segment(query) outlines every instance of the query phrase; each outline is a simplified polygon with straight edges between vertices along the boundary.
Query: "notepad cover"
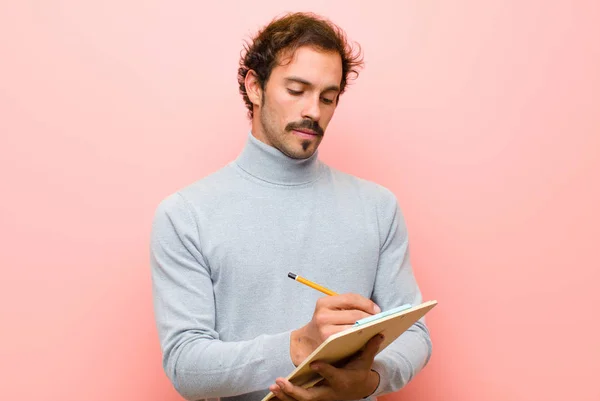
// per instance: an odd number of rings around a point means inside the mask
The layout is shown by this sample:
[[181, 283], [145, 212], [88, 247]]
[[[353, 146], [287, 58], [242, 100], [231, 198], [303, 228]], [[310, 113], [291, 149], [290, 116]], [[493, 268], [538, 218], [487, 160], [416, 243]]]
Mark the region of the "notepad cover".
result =
[[[312, 387], [323, 379], [309, 367], [313, 361], [323, 361], [335, 365], [345, 362], [363, 347], [371, 338], [379, 333], [384, 334], [384, 339], [378, 350], [378, 354], [427, 313], [436, 305], [438, 305], [434, 299], [390, 315], [386, 315], [382, 312], [383, 317], [365, 324], [354, 326], [331, 336], [309, 355], [287, 378], [292, 384], [306, 388]], [[269, 392], [261, 401], [266, 401], [274, 397], [273, 393]]]

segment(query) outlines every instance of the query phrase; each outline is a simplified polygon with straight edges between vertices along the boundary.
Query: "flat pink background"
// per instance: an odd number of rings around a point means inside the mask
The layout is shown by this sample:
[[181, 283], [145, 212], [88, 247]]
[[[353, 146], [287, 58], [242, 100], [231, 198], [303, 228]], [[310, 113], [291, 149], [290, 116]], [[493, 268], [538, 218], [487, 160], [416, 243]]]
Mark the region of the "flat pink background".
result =
[[0, 244], [2, 260], [0, 287], [0, 398], [7, 400], [134, 400], [147, 401], [180, 400], [162, 371], [152, 309], [148, 249], [151, 219], [158, 202], [168, 194], [221, 167], [239, 154], [249, 128], [243, 103], [237, 91], [236, 68], [243, 39], [283, 11], [313, 10], [328, 16], [363, 46], [367, 67], [343, 97], [321, 149], [322, 158], [331, 165], [388, 186], [397, 195], [407, 219], [412, 243], [412, 260], [426, 299], [440, 301], [428, 318], [435, 350], [429, 366], [404, 390], [386, 400], [455, 401], [600, 400], [599, 250], [600, 228], [600, 2], [594, 1], [336, 1], [197, 2], [120, 1], [4, 1], [0, 2]]

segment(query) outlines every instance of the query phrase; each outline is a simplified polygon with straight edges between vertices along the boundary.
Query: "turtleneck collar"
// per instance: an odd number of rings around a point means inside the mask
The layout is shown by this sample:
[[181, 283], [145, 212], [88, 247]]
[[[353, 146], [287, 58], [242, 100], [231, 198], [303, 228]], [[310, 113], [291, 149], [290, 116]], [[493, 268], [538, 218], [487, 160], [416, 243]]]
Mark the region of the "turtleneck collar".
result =
[[254, 137], [250, 131], [246, 144], [241, 153], [235, 161], [236, 164], [247, 173], [261, 180], [280, 185], [299, 185], [308, 183], [314, 181], [320, 176], [321, 170], [321, 164], [318, 159], [318, 150], [310, 157], [306, 159], [293, 159], [286, 155], [276, 148], [266, 144]]

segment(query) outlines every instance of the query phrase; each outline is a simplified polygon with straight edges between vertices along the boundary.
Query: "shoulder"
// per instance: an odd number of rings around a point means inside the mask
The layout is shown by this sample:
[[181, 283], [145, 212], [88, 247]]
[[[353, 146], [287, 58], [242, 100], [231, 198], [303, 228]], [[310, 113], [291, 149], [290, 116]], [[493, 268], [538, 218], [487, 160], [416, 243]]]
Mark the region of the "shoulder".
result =
[[235, 183], [239, 176], [233, 170], [230, 163], [220, 169], [207, 175], [200, 179], [183, 187], [178, 189], [165, 197], [160, 201], [156, 209], [156, 214], [161, 215], [176, 216], [182, 218], [193, 218], [199, 208], [206, 211], [219, 207], [220, 202], [225, 198], [228, 192], [232, 191], [235, 187]]
[[397, 199], [395, 194], [390, 189], [379, 183], [356, 176], [331, 167], [327, 165], [331, 181], [339, 187], [351, 192], [360, 197], [363, 201], [376, 207], [383, 207], [386, 205], [397, 206]]
[[396, 195], [390, 189], [379, 183], [352, 175], [330, 167], [328, 167], [331, 181], [336, 188], [342, 188], [343, 196], [348, 196], [353, 197], [354, 202], [359, 202], [359, 207], [370, 215], [377, 226], [383, 240], [392, 227], [397, 226], [402, 229], [405, 229], [405, 220]]

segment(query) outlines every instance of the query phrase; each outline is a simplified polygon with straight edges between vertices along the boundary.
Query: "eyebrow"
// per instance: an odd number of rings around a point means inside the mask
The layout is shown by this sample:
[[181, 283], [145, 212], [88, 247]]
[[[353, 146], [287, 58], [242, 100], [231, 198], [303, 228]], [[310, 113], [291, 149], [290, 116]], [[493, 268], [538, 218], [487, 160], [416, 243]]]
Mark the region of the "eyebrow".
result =
[[[291, 82], [296, 82], [310, 87], [314, 87], [314, 85], [308, 81], [305, 80], [301, 78], [292, 76], [293, 77], [286, 77], [285, 79], [286, 83]], [[335, 85], [330, 85], [323, 90], [323, 92], [332, 91], [334, 91], [339, 92], [340, 90], [339, 86]]]

